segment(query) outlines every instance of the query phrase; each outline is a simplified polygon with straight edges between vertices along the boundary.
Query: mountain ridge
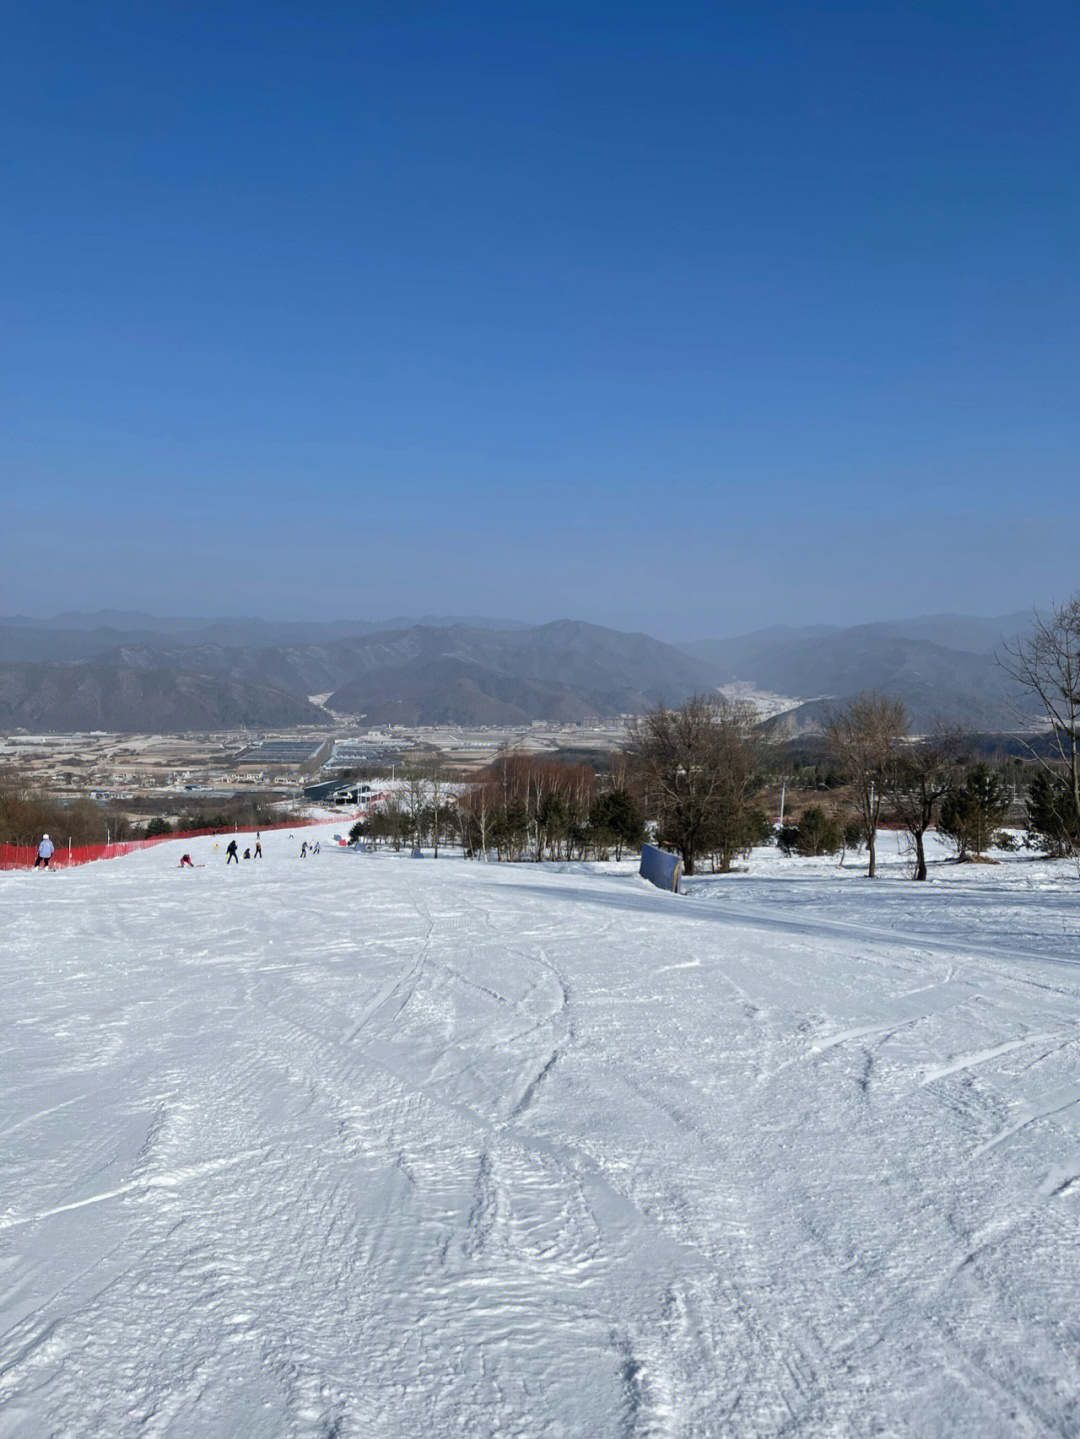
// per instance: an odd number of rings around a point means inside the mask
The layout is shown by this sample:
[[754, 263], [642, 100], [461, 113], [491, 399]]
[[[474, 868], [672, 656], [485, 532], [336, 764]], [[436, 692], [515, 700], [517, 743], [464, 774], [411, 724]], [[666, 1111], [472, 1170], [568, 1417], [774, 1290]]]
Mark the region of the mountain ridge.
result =
[[[580, 720], [641, 710], [738, 683], [789, 697], [806, 723], [813, 723], [816, 702], [872, 689], [904, 699], [916, 729], [941, 716], [981, 729], [1006, 729], [1023, 721], [1025, 707], [994, 658], [995, 641], [1029, 616], [934, 615], [854, 626], [773, 626], [747, 635], [675, 646], [640, 632], [629, 633], [567, 618], [536, 625], [477, 625], [447, 617], [390, 629], [366, 621], [361, 632], [345, 621], [286, 623], [253, 620], [201, 622], [197, 630], [148, 628], [146, 621], [172, 627], [185, 622], [109, 610], [92, 617], [68, 613], [46, 622], [0, 623], [0, 727], [44, 730], [112, 727], [123, 730], [264, 727], [326, 722], [326, 712], [309, 704], [308, 695], [328, 695], [327, 709], [381, 723], [475, 725]], [[280, 642], [256, 645], [239, 643], [252, 629]], [[126, 629], [82, 624], [101, 615], [130, 626]], [[946, 638], [966, 640], [973, 648], [959, 649], [937, 642]]]
[[[371, 723], [520, 723], [540, 719], [570, 721], [634, 711], [662, 702], [679, 702], [697, 691], [716, 689], [713, 667], [645, 635], [630, 635], [575, 621], [559, 621], [524, 631], [422, 626], [313, 644], [262, 647], [148, 644], [140, 631], [103, 654], [64, 663], [0, 663], [0, 727], [71, 729], [106, 727], [102, 717], [108, 711], [113, 729], [208, 729], [239, 720], [250, 726], [326, 721], [326, 714], [311, 707], [307, 695], [326, 694], [330, 711], [366, 716]], [[109, 703], [109, 690], [121, 698]]]

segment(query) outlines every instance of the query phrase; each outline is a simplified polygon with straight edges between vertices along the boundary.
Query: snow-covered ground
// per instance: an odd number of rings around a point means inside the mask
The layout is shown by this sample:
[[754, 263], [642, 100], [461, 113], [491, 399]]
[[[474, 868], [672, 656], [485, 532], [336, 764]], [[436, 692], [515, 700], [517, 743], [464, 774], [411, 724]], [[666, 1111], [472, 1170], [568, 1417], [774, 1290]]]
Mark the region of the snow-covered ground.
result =
[[301, 861], [296, 837], [268, 835], [265, 862], [228, 868], [210, 839], [189, 843], [200, 870], [180, 872], [178, 843], [65, 873], [1, 873], [3, 1069], [0, 1164], [0, 1436], [469, 1436], [1072, 1435], [1080, 1433], [1080, 893], [1074, 868], [1015, 857], [996, 867], [934, 866], [929, 885], [905, 883], [898, 859], [871, 885], [857, 870], [757, 853], [747, 874], [694, 880], [685, 898], [652, 891], [625, 866], [504, 866], [324, 852]]

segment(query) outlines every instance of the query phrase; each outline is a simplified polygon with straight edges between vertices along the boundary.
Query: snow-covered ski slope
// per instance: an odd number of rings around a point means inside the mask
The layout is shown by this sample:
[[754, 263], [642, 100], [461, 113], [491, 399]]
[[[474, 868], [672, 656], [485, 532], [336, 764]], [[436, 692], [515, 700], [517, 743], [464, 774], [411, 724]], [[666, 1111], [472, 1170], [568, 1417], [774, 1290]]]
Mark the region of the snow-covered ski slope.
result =
[[228, 868], [207, 839], [189, 845], [202, 870], [179, 871], [177, 844], [63, 874], [1, 874], [3, 1086], [0, 1216], [0, 1436], [17, 1436], [541, 1436], [1078, 1435], [1080, 1428], [1080, 890], [1074, 868], [1017, 858], [993, 868], [935, 866], [931, 884], [907, 884], [897, 859], [873, 885], [852, 869], [757, 854], [747, 875], [697, 880], [683, 898], [648, 889], [627, 866], [515, 866], [329, 853], [300, 860], [297, 841], [271, 834], [264, 863]]

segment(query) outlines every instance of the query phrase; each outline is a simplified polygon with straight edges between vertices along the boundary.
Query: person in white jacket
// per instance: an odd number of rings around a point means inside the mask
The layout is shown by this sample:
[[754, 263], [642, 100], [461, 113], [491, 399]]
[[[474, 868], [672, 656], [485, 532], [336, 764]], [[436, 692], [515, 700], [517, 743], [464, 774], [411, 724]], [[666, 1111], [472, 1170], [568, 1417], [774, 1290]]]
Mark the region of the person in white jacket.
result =
[[47, 869], [50, 867], [50, 861], [55, 848], [47, 832], [43, 835], [38, 847], [34, 868], [43, 867]]

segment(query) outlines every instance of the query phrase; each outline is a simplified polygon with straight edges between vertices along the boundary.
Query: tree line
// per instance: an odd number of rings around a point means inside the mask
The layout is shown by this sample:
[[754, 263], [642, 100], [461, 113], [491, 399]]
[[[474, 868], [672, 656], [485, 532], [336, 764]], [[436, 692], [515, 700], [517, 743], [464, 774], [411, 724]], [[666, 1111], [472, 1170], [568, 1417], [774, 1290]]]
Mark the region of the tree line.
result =
[[15, 765], [0, 766], [0, 843], [35, 845], [47, 831], [56, 843], [77, 846], [126, 841], [203, 829], [265, 828], [282, 818], [270, 800], [254, 795], [239, 795], [216, 803], [213, 807], [188, 805], [174, 821], [154, 815], [141, 822], [114, 804], [104, 805], [86, 797], [66, 802], [48, 794]]
[[[586, 762], [573, 763], [511, 751], [499, 757], [474, 780], [464, 784], [451, 782], [440, 765], [431, 764], [406, 767], [403, 784], [375, 811], [352, 827], [350, 838], [395, 847], [431, 847], [437, 855], [440, 843], [454, 842], [468, 857], [487, 856], [506, 861], [621, 858], [626, 849], [639, 849], [645, 835], [641, 810], [623, 781], [600, 786], [595, 769]], [[616, 758], [612, 772], [617, 776], [621, 768]]]
[[[971, 738], [955, 725], [940, 724], [912, 739], [903, 701], [874, 693], [856, 695], [828, 711], [823, 729], [824, 760], [785, 773], [782, 754], [750, 704], [721, 696], [697, 696], [677, 708], [659, 707], [629, 722], [626, 741], [602, 776], [589, 763], [507, 752], [469, 782], [453, 781], [438, 762], [411, 765], [385, 805], [352, 827], [351, 837], [398, 848], [458, 845], [466, 855], [530, 861], [620, 858], [649, 839], [679, 854], [687, 875], [702, 865], [727, 873], [755, 846], [776, 840], [788, 854], [818, 855], [866, 849], [868, 875], [877, 873], [877, 834], [884, 823], [904, 829], [912, 841], [914, 879], [927, 878], [926, 835], [934, 828], [952, 841], [959, 858], [981, 858], [1022, 798], [1028, 847], [1054, 857], [1080, 856], [1080, 593], [1002, 653], [1001, 662], [1015, 681], [1038, 699], [1046, 716], [1049, 744], [1030, 745], [1033, 772], [1022, 795], [1006, 769], [974, 756]], [[39, 793], [12, 769], [0, 774], [0, 840], [32, 844], [45, 829], [76, 844], [167, 832], [168, 821], [151, 819], [148, 829], [87, 800], [64, 805]], [[765, 792], [785, 779], [830, 796], [827, 803], [813, 803], [778, 827], [765, 804]], [[184, 828], [268, 825], [273, 815], [265, 806], [235, 801], [218, 812], [184, 815]]]
[[[456, 807], [456, 821], [466, 854], [494, 852], [499, 859], [562, 859], [606, 854], [639, 845], [646, 831], [662, 846], [678, 852], [687, 875], [703, 864], [726, 873], [756, 845], [777, 840], [788, 853], [821, 854], [865, 847], [868, 877], [877, 874], [877, 834], [885, 823], [911, 836], [914, 880], [927, 879], [926, 835], [934, 828], [952, 841], [959, 859], [980, 858], [994, 842], [1013, 843], [1001, 830], [1020, 797], [1006, 769], [974, 756], [972, 738], [956, 725], [940, 723], [913, 739], [903, 701], [875, 693], [853, 696], [828, 711], [822, 733], [828, 764], [813, 767], [813, 787], [837, 792], [831, 810], [812, 804], [776, 832], [762, 793], [777, 778], [778, 754], [752, 705], [722, 696], [699, 696], [676, 708], [659, 707], [630, 722], [625, 747], [613, 758], [610, 782], [600, 789], [590, 767], [509, 754], [464, 790]], [[1050, 752], [1031, 746], [1035, 771], [1024, 796], [1028, 847], [1052, 856], [1080, 855], [1080, 594], [1047, 618], [1038, 617], [1030, 636], [1005, 649], [1000, 660], [1010, 675], [1042, 703], [1052, 742]]]

